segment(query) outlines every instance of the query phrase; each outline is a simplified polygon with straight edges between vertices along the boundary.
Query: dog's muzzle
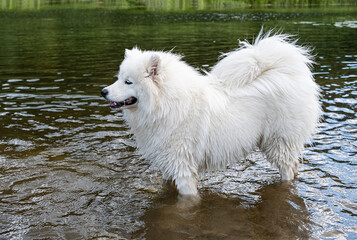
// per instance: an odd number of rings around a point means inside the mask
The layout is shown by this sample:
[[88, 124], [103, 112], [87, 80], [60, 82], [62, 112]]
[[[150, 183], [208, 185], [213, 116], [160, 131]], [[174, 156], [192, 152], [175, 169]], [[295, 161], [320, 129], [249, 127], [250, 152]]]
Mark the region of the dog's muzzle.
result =
[[[110, 101], [110, 108], [120, 108], [124, 106], [128, 106], [133, 105], [137, 102], [137, 98], [133, 97], [129, 97], [131, 98], [126, 99], [123, 101], [118, 102], [112, 101]], [[109, 92], [109, 91], [105, 88], [101, 90], [101, 95], [107, 100], [108, 100], [107, 96]]]

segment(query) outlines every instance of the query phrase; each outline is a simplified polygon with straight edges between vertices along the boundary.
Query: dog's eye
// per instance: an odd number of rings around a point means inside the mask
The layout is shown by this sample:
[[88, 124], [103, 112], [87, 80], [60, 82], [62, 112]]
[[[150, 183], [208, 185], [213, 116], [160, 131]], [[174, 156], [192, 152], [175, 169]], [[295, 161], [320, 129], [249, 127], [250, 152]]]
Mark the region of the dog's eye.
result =
[[125, 84], [128, 84], [129, 85], [133, 83], [129, 80], [125, 80]]

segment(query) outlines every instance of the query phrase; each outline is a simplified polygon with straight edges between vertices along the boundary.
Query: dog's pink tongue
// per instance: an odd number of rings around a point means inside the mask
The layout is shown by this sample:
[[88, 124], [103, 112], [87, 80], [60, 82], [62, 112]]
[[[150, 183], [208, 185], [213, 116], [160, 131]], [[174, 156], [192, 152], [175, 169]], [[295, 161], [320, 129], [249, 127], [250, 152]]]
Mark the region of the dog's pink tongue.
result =
[[117, 105], [116, 102], [110, 101], [110, 106], [113, 107]]

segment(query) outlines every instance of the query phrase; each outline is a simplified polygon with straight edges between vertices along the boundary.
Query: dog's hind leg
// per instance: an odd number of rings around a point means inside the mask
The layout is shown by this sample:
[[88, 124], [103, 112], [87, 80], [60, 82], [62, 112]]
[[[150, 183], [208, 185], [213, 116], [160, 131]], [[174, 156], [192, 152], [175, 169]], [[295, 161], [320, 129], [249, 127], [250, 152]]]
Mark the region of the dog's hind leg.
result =
[[266, 141], [265, 144], [262, 144], [261, 149], [266, 155], [268, 161], [278, 168], [282, 180], [285, 181], [293, 180], [297, 176], [298, 172], [299, 158], [299, 154], [302, 148], [295, 143], [290, 142], [282, 138], [275, 138], [268, 141]]

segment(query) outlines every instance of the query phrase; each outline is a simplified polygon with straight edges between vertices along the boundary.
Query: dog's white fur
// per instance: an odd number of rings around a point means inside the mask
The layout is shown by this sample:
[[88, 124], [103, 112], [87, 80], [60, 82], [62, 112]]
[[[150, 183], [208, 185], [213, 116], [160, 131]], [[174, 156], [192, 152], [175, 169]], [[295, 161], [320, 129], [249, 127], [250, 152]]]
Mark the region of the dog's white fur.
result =
[[[125, 58], [121, 64], [118, 79], [115, 83], [105, 88], [108, 92], [106, 99], [119, 102], [133, 96], [137, 98], [137, 103], [124, 107], [124, 118], [134, 134], [140, 153], [162, 172], [163, 178], [174, 181], [178, 190], [181, 195], [197, 195], [198, 172], [203, 169], [217, 169], [246, 157], [254, 148], [259, 147], [271, 163], [279, 169], [282, 180], [292, 180], [297, 173], [298, 159], [304, 148], [304, 143], [310, 141], [320, 117], [319, 88], [314, 81], [310, 69], [312, 62], [309, 50], [294, 43], [288, 35], [259, 34], [253, 45], [243, 41], [240, 48], [225, 55], [208, 74], [203, 75], [182, 61], [180, 56], [170, 52], [152, 51], [142, 51], [136, 48], [125, 51]], [[125, 84], [127, 79], [133, 84]]]

